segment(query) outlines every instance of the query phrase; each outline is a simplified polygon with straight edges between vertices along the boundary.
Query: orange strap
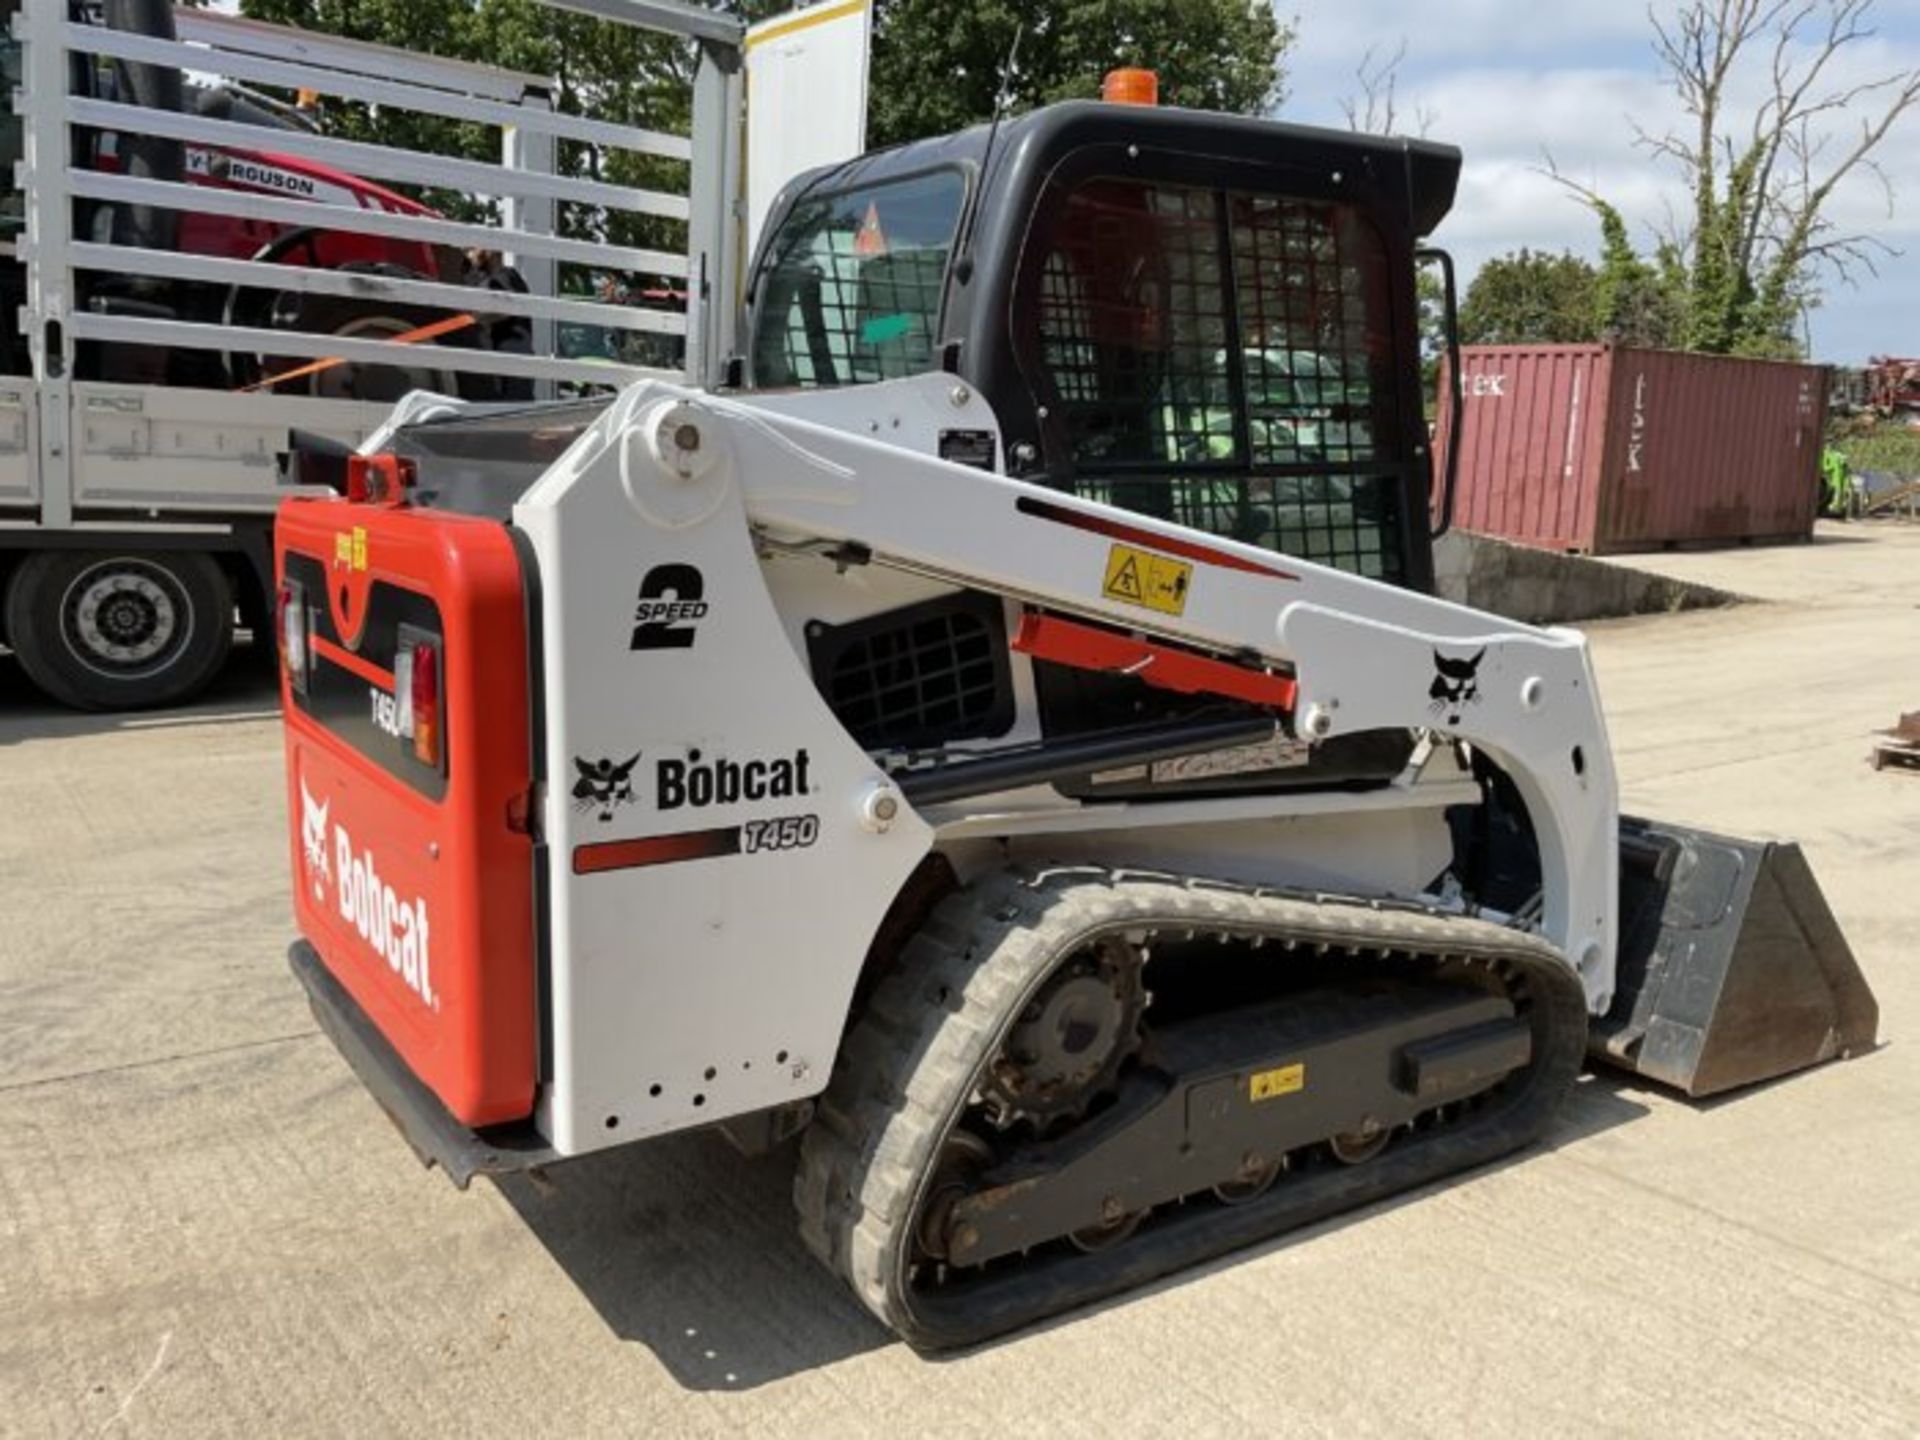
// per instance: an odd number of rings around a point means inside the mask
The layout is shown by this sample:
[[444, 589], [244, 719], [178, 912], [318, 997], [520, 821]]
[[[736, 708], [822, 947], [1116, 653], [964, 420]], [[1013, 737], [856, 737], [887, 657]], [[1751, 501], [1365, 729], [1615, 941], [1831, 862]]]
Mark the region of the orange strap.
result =
[[[471, 314], [463, 314], [423, 325], [393, 337], [390, 343], [407, 344], [433, 340], [477, 323], [476, 317]], [[255, 383], [241, 388], [241, 393], [270, 388], [283, 382], [306, 377], [351, 362], [337, 357], [318, 360], [289, 370], [265, 377]]]

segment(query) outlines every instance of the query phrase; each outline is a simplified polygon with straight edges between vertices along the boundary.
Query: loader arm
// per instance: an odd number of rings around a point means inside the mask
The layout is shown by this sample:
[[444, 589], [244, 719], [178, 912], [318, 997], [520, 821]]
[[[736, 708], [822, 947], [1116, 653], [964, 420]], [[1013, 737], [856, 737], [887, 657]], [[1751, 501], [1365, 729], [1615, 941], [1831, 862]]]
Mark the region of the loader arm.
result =
[[[1110, 633], [1117, 626], [1252, 679], [1290, 677], [1298, 689], [1289, 724], [1298, 737], [1319, 741], [1371, 729], [1424, 729], [1479, 745], [1514, 777], [1540, 839], [1543, 935], [1577, 969], [1591, 1010], [1605, 1010], [1613, 987], [1616, 798], [1613, 774], [1587, 653], [1579, 636], [1519, 626], [1412, 593], [937, 459], [942, 432], [995, 433], [993, 414], [968, 388], [937, 375], [841, 392], [722, 398], [649, 383], [625, 391], [513, 509], [540, 572], [546, 743], [545, 831], [551, 851], [553, 1084], [542, 1092], [543, 1128], [563, 1153], [606, 1142], [606, 1127], [671, 1129], [716, 1106], [743, 1112], [814, 1092], [843, 1025], [862, 957], [892, 900], [941, 834], [977, 816], [985, 798], [914, 809], [899, 777], [852, 740], [822, 699], [768, 591], [762, 557], [828, 554], [843, 571], [901, 570]], [[744, 905], [738, 893], [691, 894], [707, 877], [662, 859], [763, 843], [757, 832], [693, 822], [744, 812], [701, 804], [685, 778], [716, 763], [779, 775], [796, 803], [754, 811], [808, 827]], [[630, 1053], [643, 1038], [664, 1076], [727, 1071], [699, 1052], [712, 1044], [651, 1015], [728, 1013], [730, 1051], [783, 1058], [778, 1074], [755, 1068], [718, 1092], [665, 1083], [649, 1119], [632, 1118]], [[602, 824], [568, 803], [564, 784], [579, 763], [639, 753], [658, 764], [665, 812]], [[611, 980], [605, 957], [628, 947], [633, 915], [646, 914], [660, 954]], [[1131, 560], [1169, 593], [1135, 599], [1117, 572]], [[637, 593], [649, 627], [671, 612], [672, 651], [635, 632]], [[745, 1011], [731, 1001], [741, 985], [769, 986], [777, 1002]], [[810, 968], [801, 976], [780, 957], [802, 932]], [[641, 1003], [670, 991], [671, 1011]]]
[[[940, 431], [992, 428], [993, 419], [977, 396], [943, 376], [927, 376], [771, 410], [746, 400], [629, 392], [627, 422], [659, 434], [686, 424], [720, 433], [720, 456], [695, 484], [739, 485], [748, 524], [785, 540], [863, 546], [876, 562], [1285, 670], [1298, 682], [1293, 729], [1317, 742], [1368, 730], [1425, 728], [1484, 750], [1515, 779], [1543, 847], [1543, 932], [1579, 970], [1594, 1014], [1609, 1008], [1614, 987], [1618, 801], [1611, 752], [1586, 642], [1577, 632], [1528, 626], [1384, 583], [1188, 529], [935, 459]], [[1184, 568], [1178, 614], [1127, 597], [1106, 580], [1135, 553], [1166, 556]], [[685, 486], [670, 454], [661, 487]], [[1462, 692], [1457, 703], [1435, 693], [1437, 683]]]

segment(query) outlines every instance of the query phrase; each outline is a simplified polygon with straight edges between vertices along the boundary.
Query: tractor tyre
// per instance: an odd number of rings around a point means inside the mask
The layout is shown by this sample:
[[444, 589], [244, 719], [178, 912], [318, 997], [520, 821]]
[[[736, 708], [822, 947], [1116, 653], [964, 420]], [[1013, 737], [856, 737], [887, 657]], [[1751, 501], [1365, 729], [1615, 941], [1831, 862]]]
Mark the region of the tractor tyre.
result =
[[[411, 342], [420, 355], [420, 363], [391, 365], [351, 362], [310, 370], [314, 362], [287, 356], [266, 356], [235, 370], [256, 369], [262, 387], [275, 394], [392, 404], [415, 389], [453, 396], [460, 395], [459, 374], [434, 362], [435, 340]], [[263, 320], [267, 328], [310, 335], [390, 341], [446, 317], [444, 313], [385, 300], [284, 291], [272, 297]], [[338, 270], [394, 279], [427, 279], [402, 266], [381, 262], [343, 265]], [[456, 343], [464, 337], [457, 331], [446, 338]], [[274, 383], [275, 375], [288, 375], [287, 379]]]

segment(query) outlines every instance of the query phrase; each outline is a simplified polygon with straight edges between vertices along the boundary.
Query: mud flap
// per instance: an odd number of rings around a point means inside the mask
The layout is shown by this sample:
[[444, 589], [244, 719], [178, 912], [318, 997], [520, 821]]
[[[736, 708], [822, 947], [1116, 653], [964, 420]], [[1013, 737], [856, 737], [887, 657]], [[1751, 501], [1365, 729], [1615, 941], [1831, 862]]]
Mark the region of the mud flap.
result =
[[1590, 1030], [1589, 1058], [1626, 1069], [1700, 1098], [1873, 1048], [1878, 1006], [1797, 844], [1748, 842], [1682, 827], [1621, 818], [1621, 945], [1614, 1005]]

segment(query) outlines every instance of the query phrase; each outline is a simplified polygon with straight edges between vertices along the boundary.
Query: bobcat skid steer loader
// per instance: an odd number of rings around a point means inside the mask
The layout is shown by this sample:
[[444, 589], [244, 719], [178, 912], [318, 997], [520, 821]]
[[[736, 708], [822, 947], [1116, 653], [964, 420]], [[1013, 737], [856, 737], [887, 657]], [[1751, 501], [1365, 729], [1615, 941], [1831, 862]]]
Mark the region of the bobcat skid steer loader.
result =
[[414, 394], [358, 453], [298, 456], [337, 496], [287, 501], [277, 524], [297, 974], [337, 1046], [419, 1153], [461, 1183], [713, 1124], [750, 1150], [798, 1140], [795, 1204], [805, 1240], [881, 1319], [924, 1348], [972, 1343], [1296, 1226], [1486, 1163], [1541, 1136], [1589, 1054], [1702, 1095], [1871, 1046], [1876, 1007], [1798, 850], [1624, 819], [1586, 643], [1430, 597], [1429, 463], [1414, 329], [1414, 246], [1451, 204], [1456, 151], [1196, 113], [1073, 103], [804, 176], [777, 205], [757, 260], [734, 385], [709, 392], [642, 382], [615, 397], [509, 408]]

